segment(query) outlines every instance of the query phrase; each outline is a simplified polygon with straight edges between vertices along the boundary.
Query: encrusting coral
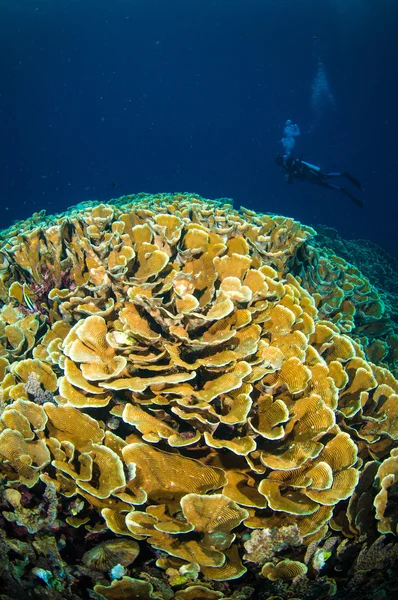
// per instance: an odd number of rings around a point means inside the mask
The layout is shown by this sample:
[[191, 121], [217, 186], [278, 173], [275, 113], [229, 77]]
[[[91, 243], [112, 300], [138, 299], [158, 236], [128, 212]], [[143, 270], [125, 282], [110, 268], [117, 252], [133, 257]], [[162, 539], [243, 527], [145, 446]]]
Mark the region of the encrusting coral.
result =
[[[337, 257], [327, 257], [310, 244], [315, 230], [287, 218], [234, 210], [227, 202], [204, 200], [192, 194], [139, 195], [102, 204], [86, 203], [53, 218], [40, 213], [0, 235], [0, 473], [2, 489], [4, 577], [8, 587], [33, 589], [26, 598], [80, 598], [82, 581], [93, 599], [147, 598], [286, 598], [337, 597], [345, 591], [349, 568], [339, 560], [348, 547], [361, 565], [365, 550], [380, 537], [397, 534], [398, 382], [387, 368], [382, 350], [365, 351], [362, 338], [354, 333], [356, 313], [372, 328], [383, 319], [383, 302], [362, 274]], [[39, 560], [36, 545], [51, 531], [58, 545], [52, 563]], [[29, 546], [29, 555], [18, 570], [13, 563], [14, 538]], [[359, 578], [360, 585], [369, 585], [369, 575]]]

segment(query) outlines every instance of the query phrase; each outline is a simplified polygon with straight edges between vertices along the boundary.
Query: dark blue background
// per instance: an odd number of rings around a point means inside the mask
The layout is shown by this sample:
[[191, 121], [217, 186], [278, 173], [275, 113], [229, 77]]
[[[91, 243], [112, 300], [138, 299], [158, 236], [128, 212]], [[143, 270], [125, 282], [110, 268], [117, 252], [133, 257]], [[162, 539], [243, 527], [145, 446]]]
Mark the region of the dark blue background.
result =
[[[207, 197], [232, 197], [236, 205], [288, 215], [308, 224], [322, 223], [337, 228], [344, 237], [370, 239], [397, 256], [398, 121], [397, 116], [398, 3], [393, 0], [151, 0], [2, 0], [0, 6], [0, 70], [1, 184], [2, 204], [0, 228], [43, 208], [52, 213], [87, 199], [105, 200], [125, 193], [169, 191], [192, 191]], [[274, 162], [287, 117], [300, 125], [302, 132], [295, 149], [309, 161], [321, 165], [327, 170], [351, 170], [363, 181], [365, 206], [362, 211], [341, 195], [303, 183], [287, 186]], [[310, 104], [311, 86], [317, 69], [316, 55], [322, 59], [336, 106], [326, 106], [321, 121], [310, 131], [314, 118]]]

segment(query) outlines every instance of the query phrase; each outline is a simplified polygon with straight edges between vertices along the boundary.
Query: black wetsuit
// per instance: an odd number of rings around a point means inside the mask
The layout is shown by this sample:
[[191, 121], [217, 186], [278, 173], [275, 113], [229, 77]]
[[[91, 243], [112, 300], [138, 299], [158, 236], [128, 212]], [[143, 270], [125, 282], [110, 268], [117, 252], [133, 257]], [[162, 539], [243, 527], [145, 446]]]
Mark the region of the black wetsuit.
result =
[[363, 202], [351, 194], [350, 191], [343, 187], [330, 183], [329, 179], [339, 177], [343, 177], [349, 181], [359, 189], [362, 189], [359, 181], [349, 173], [345, 172], [337, 172], [325, 173], [321, 172], [320, 168], [304, 161], [291, 156], [287, 157], [277, 156], [277, 164], [282, 168], [285, 173], [285, 180], [291, 185], [295, 179], [303, 181], [308, 181], [313, 184], [317, 185], [341, 192], [352, 200], [357, 206], [362, 207]]

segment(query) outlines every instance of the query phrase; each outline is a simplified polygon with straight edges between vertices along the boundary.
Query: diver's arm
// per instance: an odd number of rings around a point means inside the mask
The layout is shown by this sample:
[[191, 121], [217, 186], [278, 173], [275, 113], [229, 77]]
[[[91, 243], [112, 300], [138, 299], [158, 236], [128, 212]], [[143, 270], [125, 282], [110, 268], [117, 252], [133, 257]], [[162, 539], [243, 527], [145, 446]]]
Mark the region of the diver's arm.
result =
[[294, 178], [292, 172], [287, 172], [285, 175], [285, 182], [289, 184], [293, 184], [294, 180]]

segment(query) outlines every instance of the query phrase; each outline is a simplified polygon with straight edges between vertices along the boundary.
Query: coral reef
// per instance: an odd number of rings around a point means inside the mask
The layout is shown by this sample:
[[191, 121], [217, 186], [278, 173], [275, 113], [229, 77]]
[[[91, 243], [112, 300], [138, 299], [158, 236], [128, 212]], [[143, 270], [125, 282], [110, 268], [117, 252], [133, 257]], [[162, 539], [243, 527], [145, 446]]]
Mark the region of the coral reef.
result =
[[[371, 597], [372, 581], [381, 592], [395, 589], [393, 570], [397, 563], [398, 387], [393, 371], [383, 299], [356, 267], [313, 244], [314, 230], [288, 218], [235, 210], [225, 201], [209, 201], [192, 194], [138, 194], [103, 204], [85, 203], [52, 218], [40, 213], [0, 234], [0, 511], [1, 539], [0, 598], [109, 599], [262, 599]], [[385, 344], [369, 350], [369, 339]]]
[[[333, 317], [341, 318], [340, 312], [344, 313], [345, 320], [349, 320], [349, 330], [352, 336], [360, 342], [368, 359], [379, 364], [382, 362], [398, 377], [398, 261], [376, 245], [366, 240], [343, 240], [334, 229], [323, 226], [317, 226], [317, 234], [309, 246], [303, 247], [307, 262], [304, 277], [317, 280], [318, 288], [311, 286], [311, 290], [317, 292], [321, 289], [332, 296], [335, 304]], [[308, 262], [312, 262], [312, 268], [308, 269]], [[324, 269], [322, 273], [314, 273], [320, 269]], [[364, 289], [367, 297], [362, 298]], [[371, 296], [373, 301], [369, 302]]]

